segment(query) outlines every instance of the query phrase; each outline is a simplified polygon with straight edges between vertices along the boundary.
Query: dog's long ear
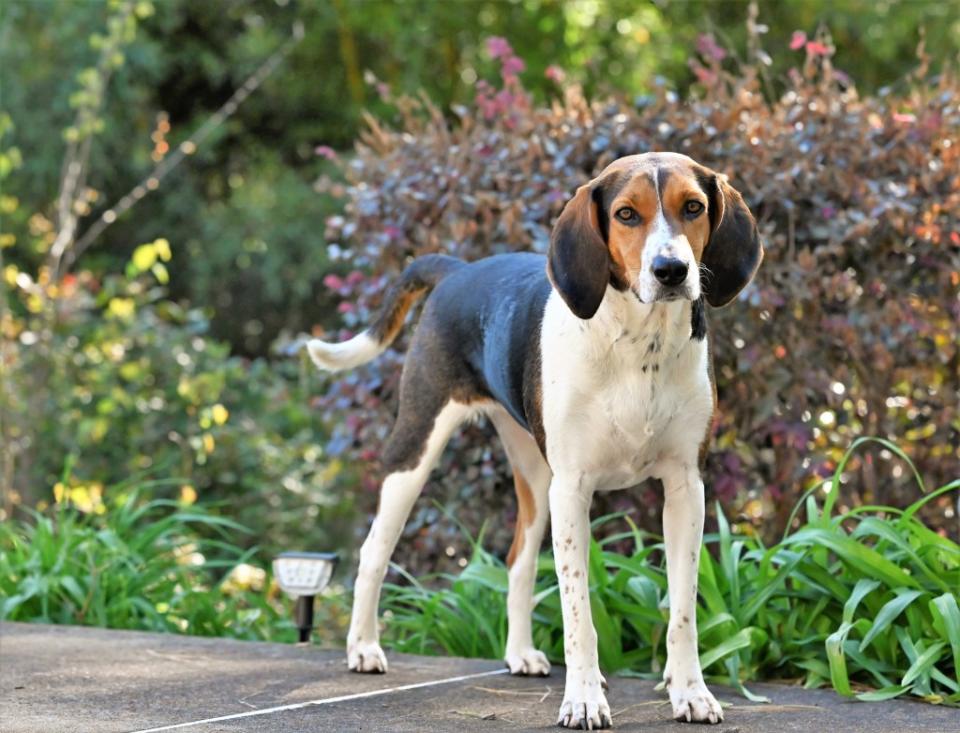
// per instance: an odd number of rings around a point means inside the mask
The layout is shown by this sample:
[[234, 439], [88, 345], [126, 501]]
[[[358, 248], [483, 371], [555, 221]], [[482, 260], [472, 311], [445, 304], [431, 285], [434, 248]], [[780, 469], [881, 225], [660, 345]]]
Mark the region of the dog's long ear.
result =
[[751, 281], [763, 258], [763, 250], [755, 220], [739, 193], [722, 177], [705, 168], [698, 178], [710, 200], [708, 211], [711, 228], [711, 234], [702, 256], [702, 264], [707, 270], [703, 277], [702, 286], [710, 306], [719, 307], [727, 304]]
[[589, 319], [595, 314], [599, 307], [610, 279], [610, 261], [609, 252], [601, 226], [602, 186], [593, 182], [580, 187], [573, 198], [566, 204], [552, 231], [548, 260], [548, 275], [552, 283], [570, 309], [578, 318]]

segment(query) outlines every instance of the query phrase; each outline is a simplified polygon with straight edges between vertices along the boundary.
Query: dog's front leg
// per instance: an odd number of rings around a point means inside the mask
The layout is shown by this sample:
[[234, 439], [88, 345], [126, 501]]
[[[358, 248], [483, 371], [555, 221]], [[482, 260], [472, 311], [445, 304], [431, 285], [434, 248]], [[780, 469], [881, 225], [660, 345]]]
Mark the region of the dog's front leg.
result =
[[602, 689], [603, 679], [599, 669], [596, 632], [593, 625], [589, 598], [588, 559], [590, 536], [589, 513], [592, 492], [582, 490], [578, 481], [570, 481], [561, 476], [555, 476], [549, 490], [549, 498], [553, 547], [562, 608], [566, 673], [565, 695], [559, 712], [558, 725], [569, 728], [597, 729], [609, 727], [611, 723], [611, 712]]
[[705, 685], [699, 660], [696, 620], [698, 563], [702, 539], [704, 516], [704, 487], [696, 465], [677, 464], [669, 467], [662, 475], [665, 496], [663, 527], [666, 550], [670, 615], [667, 638], [667, 661], [664, 678], [671, 700], [674, 718], [681, 721], [719, 723], [723, 718], [721, 707]]

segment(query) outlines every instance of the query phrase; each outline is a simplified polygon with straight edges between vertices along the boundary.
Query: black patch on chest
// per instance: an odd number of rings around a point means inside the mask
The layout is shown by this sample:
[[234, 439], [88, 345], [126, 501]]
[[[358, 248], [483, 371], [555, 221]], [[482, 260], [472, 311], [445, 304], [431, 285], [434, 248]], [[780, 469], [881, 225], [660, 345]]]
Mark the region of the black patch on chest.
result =
[[691, 314], [691, 339], [701, 341], [706, 337], [707, 330], [706, 315], [703, 295], [692, 303]]

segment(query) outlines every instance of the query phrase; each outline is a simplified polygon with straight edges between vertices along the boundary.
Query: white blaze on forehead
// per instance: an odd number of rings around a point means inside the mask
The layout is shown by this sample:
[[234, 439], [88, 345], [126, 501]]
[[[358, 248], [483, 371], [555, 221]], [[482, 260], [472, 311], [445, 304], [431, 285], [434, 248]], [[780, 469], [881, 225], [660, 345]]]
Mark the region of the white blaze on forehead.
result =
[[674, 236], [666, 219], [663, 209], [662, 195], [659, 189], [659, 169], [654, 169], [652, 176], [656, 195], [657, 209], [652, 229], [648, 237], [648, 245], [653, 245], [652, 249], [658, 250], [652, 256], [660, 254], [667, 256], [672, 256], [665, 250], [669, 250]]
[[663, 206], [662, 193], [659, 188], [659, 180], [658, 169], [654, 169], [652, 177], [656, 194], [657, 210], [644, 250], [644, 256], [645, 264], [652, 263], [653, 258], [659, 255], [681, 259], [689, 264], [693, 263], [693, 253], [685, 236], [678, 231], [674, 231], [667, 220]]
[[658, 256], [680, 259], [688, 265], [688, 273], [685, 285], [689, 299], [695, 300], [700, 296], [699, 269], [692, 249], [686, 237], [681, 231], [672, 229], [665, 215], [662, 196], [659, 186], [658, 168], [654, 168], [651, 176], [656, 194], [657, 210], [645, 243], [641, 258], [641, 268], [636, 286], [641, 301], [648, 303], [656, 299], [661, 287], [653, 275], [652, 270], [653, 260]]

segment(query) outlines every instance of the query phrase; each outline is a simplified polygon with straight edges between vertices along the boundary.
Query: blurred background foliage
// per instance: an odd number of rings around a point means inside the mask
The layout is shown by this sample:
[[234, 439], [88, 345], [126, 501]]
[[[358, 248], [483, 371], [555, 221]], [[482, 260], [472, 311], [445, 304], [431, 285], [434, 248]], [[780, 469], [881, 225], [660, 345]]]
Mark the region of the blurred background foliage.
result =
[[[330, 300], [318, 284], [328, 267], [321, 233], [325, 216], [337, 209], [336, 201], [312, 194], [312, 183], [331, 166], [314, 152], [318, 144], [347, 152], [359, 132], [363, 110], [388, 119], [396, 113], [363, 78], [369, 72], [398, 92], [424, 92], [443, 110], [473, 99], [475, 82], [497, 70], [481, 47], [488, 36], [505, 36], [526, 65], [523, 80], [537, 102], [547, 101], [558, 87], [544, 73], [549, 66], [559, 67], [591, 97], [617, 92], [631, 96], [650, 92], [658, 75], [682, 93], [697, 79], [690, 62], [699, 34], [710, 30], [729, 52], [746, 55], [746, 2], [552, 2], [548, 0], [443, 2], [330, 1], [317, 3], [247, 0], [206, 3], [172, 0], [160, 3], [133, 3], [142, 16], [135, 34], [123, 45], [123, 62], [113, 73], [100, 115], [104, 131], [90, 151], [90, 217], [94, 217], [136, 185], [159, 157], [168, 154], [205, 120], [287, 39], [295, 22], [303, 23], [304, 37], [267, 80], [163, 185], [162, 195], [149, 195], [101, 236], [84, 257], [84, 267], [106, 272], [140, 243], [163, 236], [175, 245], [170, 287], [174, 296], [211, 309], [213, 334], [229, 340], [236, 352], [261, 356], [281, 329], [300, 330], [330, 319]], [[47, 214], [61, 174], [64, 129], [72, 123], [76, 73], [96, 61], [91, 40], [103, 35], [111, 4], [16, 0], [0, 9], [2, 108], [14, 122], [4, 141], [19, 148], [24, 163], [6, 185], [19, 198], [19, 212], [4, 214], [4, 229], [21, 244], [6, 260], [35, 267], [43, 256], [28, 225], [33, 213]], [[960, 23], [953, 3], [812, 0], [801, 3], [763, 3], [760, 21], [771, 28], [765, 38], [771, 91], [782, 89], [782, 78], [794, 60], [786, 52], [794, 29], [813, 34], [822, 23], [830, 28], [838, 51], [833, 61], [867, 93], [898, 84], [913, 64], [922, 28], [936, 68], [960, 45]]]
[[[253, 530], [232, 539], [246, 548], [355, 548], [376, 501], [377, 451], [389, 425], [400, 354], [332, 384], [282, 350], [297, 333], [359, 326], [378, 291], [408, 255], [426, 249], [449, 249], [474, 257], [498, 248], [541, 247], [543, 234], [573, 186], [618, 148], [609, 137], [591, 147], [592, 124], [613, 123], [618, 113], [630, 121], [627, 139], [640, 146], [681, 143], [685, 130], [715, 162], [756, 160], [746, 181], [753, 203], [760, 204], [776, 264], [747, 307], [764, 337], [773, 339], [776, 285], [808, 277], [820, 260], [803, 252], [822, 241], [841, 250], [875, 233], [872, 224], [847, 236], [865, 202], [836, 181], [829, 197], [804, 199], [805, 225], [772, 200], [811, 151], [798, 139], [764, 156], [734, 148], [743, 141], [733, 115], [718, 123], [715, 110], [740, 109], [760, 128], [785, 129], [764, 104], [798, 92], [809, 102], [838, 102], [811, 142], [823, 156], [858, 150], [858, 168], [869, 179], [871, 156], [884, 149], [885, 176], [875, 187], [904, 186], [912, 207], [869, 214], [890, 252], [875, 274], [903, 273], [905, 284], [922, 283], [923, 268], [904, 271], [893, 237], [929, 242], [920, 263], [937, 262], [923, 300], [856, 299], [857, 278], [829, 259], [831, 285], [867, 311], [863, 322], [920, 323], [914, 341], [901, 332], [876, 337], [894, 361], [878, 359], [879, 350], [856, 355], [862, 372], [875, 366], [874, 420], [860, 420], [858, 401], [830, 390], [854, 378], [845, 372], [828, 379], [860, 317], [843, 317], [843, 298], [799, 320], [839, 315], [823, 340], [795, 357], [817, 368], [811, 381], [797, 381], [777, 351], [738, 358], [732, 345], [720, 340], [721, 367], [730, 386], [774, 383], [755, 413], [730, 412], [711, 461], [717, 492], [743, 531], [777, 532], [804, 482], [832, 469], [843, 446], [859, 434], [895, 427], [931, 483], [956, 475], [957, 190], [945, 197], [956, 164], [956, 83], [943, 74], [955, 62], [960, 32], [956, 5], [936, 2], [763, 2], [752, 18], [747, 2], [12, 1], [0, 5], [0, 431], [5, 515], [69, 498], [92, 512], [133, 474], [177, 476], [151, 495], [188, 505], [198, 500]], [[494, 133], [507, 150], [520, 138], [511, 130], [561, 130], [583, 133], [561, 165], [549, 164], [555, 188], [517, 197], [524, 205], [499, 231], [491, 222], [503, 209], [497, 196], [524, 189], [484, 174], [524, 175], [514, 160], [490, 164], [484, 156], [454, 162], [467, 181], [493, 191], [474, 220], [451, 220], [432, 230], [412, 217], [419, 210], [405, 198], [404, 175], [435, 176], [448, 128]], [[448, 456], [442, 483], [429, 492], [475, 532], [490, 506], [513, 511], [499, 449], [477, 440]], [[458, 527], [426, 498], [408, 530], [405, 552], [409, 569], [450, 569], [471, 552]], [[887, 456], [855, 467], [867, 487], [856, 500], [899, 500], [905, 469]], [[803, 195], [832, 178], [831, 158], [802, 171]], [[947, 498], [928, 507], [940, 531], [957, 533], [955, 511]], [[905, 374], [922, 362], [938, 397], [921, 399]], [[499, 516], [487, 536], [498, 553], [509, 545], [510, 522]], [[515, 78], [503, 84], [504, 55], [491, 54], [490, 38], [507, 39]], [[916, 180], [900, 181], [892, 160], [921, 167], [947, 161]], [[846, 113], [861, 132], [830, 148]], [[894, 125], [932, 119], [931, 128], [900, 135]], [[931, 142], [937, 134], [954, 142], [953, 154]], [[897, 197], [889, 188], [871, 193], [873, 203]], [[727, 402], [749, 403], [746, 394], [729, 392]], [[748, 105], [734, 99], [744, 88], [754, 96]], [[71, 161], [81, 164], [82, 176], [71, 180]], [[815, 108], [797, 114], [821, 123]], [[869, 115], [881, 116], [876, 136]]]

